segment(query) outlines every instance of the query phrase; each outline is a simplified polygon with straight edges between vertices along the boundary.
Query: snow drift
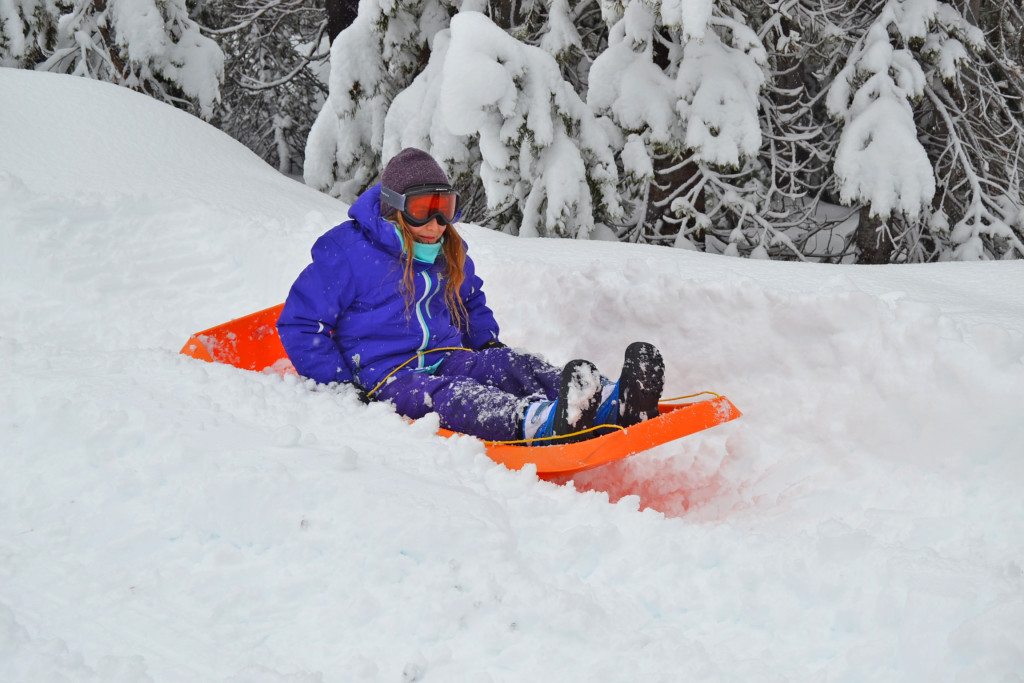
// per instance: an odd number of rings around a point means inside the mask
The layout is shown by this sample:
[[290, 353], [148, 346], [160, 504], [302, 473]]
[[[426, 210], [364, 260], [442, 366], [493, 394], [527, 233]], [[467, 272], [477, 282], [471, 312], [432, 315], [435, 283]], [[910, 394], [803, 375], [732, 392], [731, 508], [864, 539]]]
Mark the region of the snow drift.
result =
[[347, 207], [277, 174], [242, 147], [202, 122], [133, 92], [69, 77], [0, 69], [0, 323], [0, 676], [5, 680], [525, 680], [868, 680], [994, 680], [1024, 671], [1024, 556], [1024, 457], [1024, 262], [857, 268], [749, 261], [615, 243], [510, 238], [481, 228], [464, 229], [507, 343], [537, 351], [557, 363], [584, 356], [616, 375], [626, 343], [643, 338], [662, 347], [672, 394], [711, 389], [728, 395], [746, 414], [737, 422], [554, 486], [492, 464], [473, 438], [439, 439], [430, 417], [408, 426], [383, 403], [364, 407], [349, 393], [193, 361], [175, 353], [190, 332], [282, 300], [316, 236], [343, 219]]

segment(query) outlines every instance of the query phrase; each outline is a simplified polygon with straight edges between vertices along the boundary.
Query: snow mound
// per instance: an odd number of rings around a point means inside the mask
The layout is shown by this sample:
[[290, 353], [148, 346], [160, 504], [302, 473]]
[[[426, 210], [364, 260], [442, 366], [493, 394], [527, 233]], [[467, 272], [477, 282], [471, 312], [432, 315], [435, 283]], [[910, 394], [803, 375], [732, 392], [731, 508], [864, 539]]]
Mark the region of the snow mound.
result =
[[273, 215], [333, 206], [324, 196], [275, 172], [248, 149], [225, 134], [193, 116], [144, 95], [111, 84], [56, 74], [5, 68], [0, 73], [0, 101], [17, 104], [6, 107], [1, 115], [4, 154], [0, 163], [9, 172], [21, 177], [32, 190], [67, 195], [97, 195], [108, 199], [135, 196], [165, 200], [169, 203], [207, 204]]
[[185, 359], [176, 351], [192, 331], [282, 300], [316, 236], [343, 218], [346, 206], [284, 178], [211, 127], [137, 94], [83, 79], [0, 69], [0, 121], [0, 386], [0, 677], [4, 680], [682, 680], [1000, 680], [1024, 671], [1024, 561], [1019, 550], [1024, 533], [1024, 421], [1024, 262], [852, 268], [757, 262], [624, 244], [512, 238], [468, 225], [464, 230], [507, 343], [539, 352], [558, 365], [581, 356], [615, 377], [629, 341], [650, 340], [665, 354], [669, 395], [710, 389], [728, 395], [746, 415], [733, 423], [555, 486], [490, 463], [474, 438], [436, 438], [436, 415], [409, 426], [385, 404], [361, 405], [351, 393]]

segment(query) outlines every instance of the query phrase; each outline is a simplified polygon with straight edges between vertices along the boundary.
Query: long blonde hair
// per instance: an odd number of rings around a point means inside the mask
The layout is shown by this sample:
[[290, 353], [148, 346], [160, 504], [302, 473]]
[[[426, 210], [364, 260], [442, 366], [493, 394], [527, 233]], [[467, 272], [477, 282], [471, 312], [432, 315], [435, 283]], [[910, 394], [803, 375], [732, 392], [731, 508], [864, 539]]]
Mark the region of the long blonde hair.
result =
[[[468, 313], [459, 291], [465, 279], [464, 271], [466, 254], [464, 244], [453, 224], [448, 224], [443, 235], [444, 240], [441, 251], [445, 259], [445, 284], [444, 299], [454, 325], [461, 329], [468, 320]], [[413, 253], [414, 237], [401, 212], [395, 212], [391, 219], [398, 225], [403, 244], [403, 268], [402, 287], [406, 305], [407, 314], [412, 305], [415, 288], [415, 273], [413, 267]]]

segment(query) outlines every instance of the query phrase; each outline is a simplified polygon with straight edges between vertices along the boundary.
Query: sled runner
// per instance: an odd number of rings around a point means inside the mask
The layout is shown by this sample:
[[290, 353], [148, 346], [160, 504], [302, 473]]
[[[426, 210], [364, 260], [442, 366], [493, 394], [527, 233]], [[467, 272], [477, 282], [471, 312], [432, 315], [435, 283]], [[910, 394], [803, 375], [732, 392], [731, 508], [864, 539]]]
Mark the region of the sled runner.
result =
[[[737, 418], [742, 414], [726, 397], [717, 395], [711, 399], [678, 405], [663, 403], [659, 405], [659, 416], [628, 428], [576, 443], [540, 446], [484, 442], [487, 454], [493, 460], [515, 470], [533, 462], [542, 479], [568, 475], [621, 459], [651, 448]], [[295, 372], [279, 339], [276, 327], [283, 305], [281, 304], [196, 333], [189, 338], [179, 353], [205, 361], [222, 363], [253, 371], [273, 370], [282, 373]], [[454, 437], [455, 433], [441, 428], [438, 433], [446, 437]]]

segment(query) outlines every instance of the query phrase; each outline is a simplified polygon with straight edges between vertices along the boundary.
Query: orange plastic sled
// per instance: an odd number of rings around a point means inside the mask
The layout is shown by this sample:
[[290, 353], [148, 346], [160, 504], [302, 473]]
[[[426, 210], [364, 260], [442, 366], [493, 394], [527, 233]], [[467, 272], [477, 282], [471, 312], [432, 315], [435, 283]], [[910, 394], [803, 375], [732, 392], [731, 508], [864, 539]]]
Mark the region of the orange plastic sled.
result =
[[[626, 457], [739, 417], [741, 412], [725, 397], [718, 398], [680, 405], [659, 404], [660, 416], [629, 428], [574, 444], [543, 446], [527, 446], [485, 442], [486, 452], [491, 459], [512, 469], [519, 469], [531, 463], [536, 465], [538, 475], [545, 479], [569, 475]], [[276, 323], [283, 308], [281, 304], [196, 333], [184, 345], [180, 353], [203, 361], [223, 363], [247, 370], [260, 371], [273, 367], [278, 371], [294, 373], [277, 333]], [[441, 429], [438, 434], [449, 438], [457, 433]]]

